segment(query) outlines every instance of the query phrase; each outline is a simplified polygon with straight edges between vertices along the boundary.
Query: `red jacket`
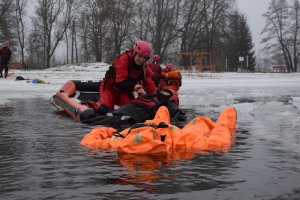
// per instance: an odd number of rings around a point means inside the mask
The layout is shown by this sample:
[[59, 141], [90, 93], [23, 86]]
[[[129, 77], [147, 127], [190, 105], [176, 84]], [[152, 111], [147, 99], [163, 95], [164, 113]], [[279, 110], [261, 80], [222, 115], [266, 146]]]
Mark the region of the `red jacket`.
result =
[[[118, 84], [119, 89], [120, 87], [119, 83], [123, 81], [130, 81], [134, 87], [135, 84], [139, 83], [143, 86], [147, 93], [151, 94], [155, 92], [156, 89], [153, 81], [152, 80], [152, 72], [148, 65], [145, 65], [142, 67], [135, 64], [132, 57], [132, 51], [126, 51], [125, 53], [120, 56], [114, 61], [113, 65], [115, 72], [115, 83]], [[128, 91], [132, 91], [133, 87], [132, 88], [128, 88]]]
[[154, 63], [150, 63], [152, 64], [149, 64], [149, 66], [151, 69], [153, 73], [153, 77], [160, 77], [161, 75], [162, 70], [159, 64]]
[[133, 99], [132, 95], [133, 87], [137, 84], [141, 84], [145, 90], [149, 94], [153, 94], [156, 89], [155, 85], [152, 79], [152, 72], [148, 65], [140, 66], [136, 65], [133, 60], [132, 55], [132, 51], [127, 51], [116, 59], [113, 64], [107, 72], [101, 84], [100, 89], [100, 104], [106, 106], [111, 109], [113, 109], [114, 105], [124, 105], [130, 103]]
[[159, 82], [160, 84], [162, 70], [159, 64], [153, 63], [149, 64], [149, 65], [153, 73], [152, 78], [155, 83], [156, 87], [159, 87]]
[[11, 56], [11, 52], [9, 48], [7, 47], [3, 47], [0, 51], [0, 55], [2, 64], [8, 64], [8, 63], [10, 60]]

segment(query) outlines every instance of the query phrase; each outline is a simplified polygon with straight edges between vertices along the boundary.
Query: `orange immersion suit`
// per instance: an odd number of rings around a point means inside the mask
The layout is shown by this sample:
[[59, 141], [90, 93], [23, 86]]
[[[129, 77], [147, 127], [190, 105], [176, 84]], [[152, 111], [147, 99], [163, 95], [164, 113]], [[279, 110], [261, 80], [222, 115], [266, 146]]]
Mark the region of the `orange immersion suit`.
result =
[[167, 107], [161, 106], [158, 110], [153, 120], [148, 120], [143, 123], [137, 124], [118, 133], [114, 128], [104, 127], [95, 128], [83, 138], [80, 144], [90, 148], [97, 148], [114, 150], [119, 153], [140, 154], [164, 154], [183, 153], [192, 151], [211, 150], [226, 150], [230, 149], [232, 142], [232, 133], [234, 132], [237, 115], [236, 110], [232, 107], [226, 108], [221, 114], [216, 122], [214, 122], [208, 118], [200, 116], [192, 120], [181, 129], [175, 126], [170, 124], [170, 117]]

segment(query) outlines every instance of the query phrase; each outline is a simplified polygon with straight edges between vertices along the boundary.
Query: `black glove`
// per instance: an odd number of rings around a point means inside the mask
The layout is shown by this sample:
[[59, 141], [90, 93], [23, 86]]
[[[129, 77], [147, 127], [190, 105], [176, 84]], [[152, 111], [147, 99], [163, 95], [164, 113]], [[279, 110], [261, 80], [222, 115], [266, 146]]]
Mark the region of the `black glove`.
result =
[[117, 84], [120, 89], [127, 93], [131, 93], [132, 92], [135, 85], [136, 84], [128, 80], [123, 80], [125, 81], [122, 81], [118, 83]]
[[97, 111], [98, 115], [105, 115], [109, 112], [111, 111], [107, 106], [103, 105], [101, 105], [98, 109]]
[[164, 104], [166, 104], [171, 96], [172, 95], [168, 92], [163, 90], [157, 90], [157, 97], [160, 102]]
[[184, 110], [178, 109], [178, 112], [182, 115], [186, 115], [186, 112]]

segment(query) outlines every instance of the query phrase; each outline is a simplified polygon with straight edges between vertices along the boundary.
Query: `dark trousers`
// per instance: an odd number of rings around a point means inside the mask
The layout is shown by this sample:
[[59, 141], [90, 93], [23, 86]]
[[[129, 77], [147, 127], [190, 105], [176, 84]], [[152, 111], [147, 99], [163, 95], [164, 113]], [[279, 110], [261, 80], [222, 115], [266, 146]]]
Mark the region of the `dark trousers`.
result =
[[5, 71], [6, 76], [8, 72], [8, 63], [0, 63], [0, 74], [2, 77], [2, 72], [4, 68]]

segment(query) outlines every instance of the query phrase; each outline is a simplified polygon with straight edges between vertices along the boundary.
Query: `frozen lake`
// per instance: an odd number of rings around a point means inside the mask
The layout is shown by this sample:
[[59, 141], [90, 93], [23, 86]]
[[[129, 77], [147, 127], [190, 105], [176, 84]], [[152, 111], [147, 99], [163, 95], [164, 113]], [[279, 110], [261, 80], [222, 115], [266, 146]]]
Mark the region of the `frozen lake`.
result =
[[240, 128], [236, 133], [236, 141], [229, 152], [209, 152], [167, 161], [163, 158], [146, 156], [142, 157], [125, 157], [119, 156], [114, 152], [105, 152], [98, 150], [89, 150], [79, 145], [80, 139], [93, 128], [73, 121], [63, 113], [57, 111], [49, 104], [49, 98], [68, 80], [97, 80], [103, 76], [103, 69], [97, 72], [79, 71], [40, 71], [16, 72], [16, 74], [28, 78], [39, 78], [45, 80], [51, 84], [34, 84], [23, 81], [14, 81], [14, 76], [7, 79], [0, 79], [0, 173], [1, 177], [0, 186], [0, 199], [122, 199], [158, 199], [235, 199], [300, 199], [300, 161], [299, 157], [300, 149], [300, 74], [261, 74], [215, 73], [184, 75], [183, 84], [180, 93], [181, 107], [187, 111], [189, 116], [204, 115], [216, 120], [221, 111], [228, 106], [234, 106], [238, 112], [238, 124]]

